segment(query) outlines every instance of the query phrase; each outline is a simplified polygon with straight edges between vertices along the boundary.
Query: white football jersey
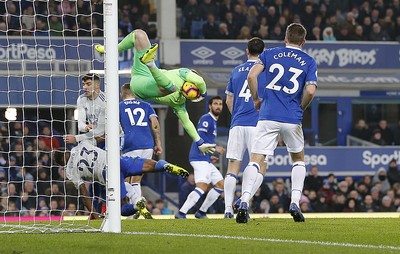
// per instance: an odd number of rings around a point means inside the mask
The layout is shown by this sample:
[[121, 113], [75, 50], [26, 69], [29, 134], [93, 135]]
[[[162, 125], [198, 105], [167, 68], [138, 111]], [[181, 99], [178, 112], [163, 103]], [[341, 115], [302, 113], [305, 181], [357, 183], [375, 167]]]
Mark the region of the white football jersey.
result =
[[103, 176], [103, 171], [105, 170], [106, 162], [106, 152], [98, 147], [92, 145], [90, 141], [84, 140], [71, 150], [71, 154], [66, 166], [65, 172], [68, 179], [74, 183], [77, 188], [86, 181], [90, 181], [91, 182], [96, 181], [102, 184], [105, 184], [105, 180]]
[[100, 91], [100, 94], [93, 100], [88, 99], [86, 96], [82, 95], [79, 96], [77, 102], [78, 112], [78, 130], [82, 132], [86, 132], [85, 128], [87, 124], [92, 124], [94, 127], [92, 131], [85, 133], [86, 137], [82, 137], [82, 136], [77, 138], [77, 141], [80, 141], [84, 139], [89, 139], [100, 136], [104, 135], [105, 131], [105, 117], [106, 99], [104, 92]]

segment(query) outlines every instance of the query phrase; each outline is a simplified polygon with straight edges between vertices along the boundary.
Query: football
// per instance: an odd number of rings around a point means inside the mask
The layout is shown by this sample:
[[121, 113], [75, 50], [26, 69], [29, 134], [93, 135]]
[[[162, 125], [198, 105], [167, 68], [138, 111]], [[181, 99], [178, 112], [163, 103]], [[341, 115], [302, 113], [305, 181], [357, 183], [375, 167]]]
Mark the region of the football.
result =
[[197, 99], [200, 95], [200, 91], [197, 86], [192, 83], [188, 82], [185, 82], [182, 87], [182, 93], [184, 97], [190, 100], [192, 100]]

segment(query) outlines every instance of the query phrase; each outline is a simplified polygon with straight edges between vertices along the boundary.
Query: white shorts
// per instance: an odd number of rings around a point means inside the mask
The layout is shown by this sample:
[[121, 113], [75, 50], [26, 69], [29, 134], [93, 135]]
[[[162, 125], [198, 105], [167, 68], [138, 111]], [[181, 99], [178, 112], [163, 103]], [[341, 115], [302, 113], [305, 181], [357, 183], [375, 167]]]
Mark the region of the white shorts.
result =
[[301, 124], [295, 124], [278, 122], [276, 121], [263, 120], [259, 121], [256, 127], [256, 132], [254, 136], [253, 145], [251, 151], [253, 153], [261, 154], [266, 155], [273, 155], [278, 143], [279, 135], [280, 134], [283, 140], [286, 145], [287, 151], [291, 153], [297, 153], [302, 151], [304, 147], [304, 139], [303, 132]]
[[213, 164], [206, 161], [192, 161], [190, 163], [194, 170], [194, 175], [195, 183], [199, 183], [200, 182], [210, 184], [210, 183], [214, 185], [220, 181], [224, 179], [221, 173]]
[[152, 159], [153, 153], [154, 152], [153, 149], [140, 149], [131, 151], [128, 152], [123, 154], [122, 156], [133, 157], [138, 157], [136, 156], [147, 159]]
[[244, 154], [247, 148], [248, 153], [250, 153], [252, 146], [253, 139], [256, 128], [255, 126], [236, 126], [229, 130], [229, 136], [227, 145], [227, 149], [226, 158], [230, 160], [242, 161]]

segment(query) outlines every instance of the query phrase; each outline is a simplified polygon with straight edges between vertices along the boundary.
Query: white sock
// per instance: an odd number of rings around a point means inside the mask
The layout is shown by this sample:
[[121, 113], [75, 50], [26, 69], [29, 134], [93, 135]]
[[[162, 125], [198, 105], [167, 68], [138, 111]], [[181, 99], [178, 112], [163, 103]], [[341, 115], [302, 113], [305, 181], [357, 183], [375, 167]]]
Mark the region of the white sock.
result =
[[131, 204], [135, 204], [137, 200], [137, 199], [136, 195], [135, 190], [129, 183], [125, 182], [124, 182], [127, 193], [128, 194], [126, 194], [129, 199], [129, 203]]
[[186, 214], [188, 211], [190, 209], [197, 203], [199, 199], [204, 193], [204, 191], [199, 188], [196, 187], [188, 196], [185, 202], [182, 206], [179, 211]]
[[256, 163], [251, 161], [245, 169], [243, 174], [242, 191], [241, 202], [244, 202], [249, 203], [254, 185], [256, 181], [260, 166]]
[[264, 176], [260, 173], [258, 173], [251, 193], [251, 197], [253, 197], [261, 185], [264, 179]]
[[140, 198], [142, 195], [141, 187], [140, 183], [136, 183], [131, 185], [133, 187], [134, 191], [134, 198], [135, 200]]
[[208, 209], [218, 198], [223, 191], [224, 190], [214, 187], [208, 193], [202, 205], [199, 210], [205, 213], [206, 213]]
[[234, 199], [233, 201], [236, 188], [236, 182], [237, 176], [233, 174], [227, 174], [224, 181], [224, 191], [225, 209], [225, 213], [229, 212], [233, 214], [232, 203], [233, 205]]
[[291, 203], [294, 203], [299, 206], [299, 202], [301, 197], [304, 184], [304, 180], [306, 175], [306, 171], [305, 164], [303, 161], [298, 161], [293, 163], [292, 171], [291, 176], [292, 187], [291, 190]]

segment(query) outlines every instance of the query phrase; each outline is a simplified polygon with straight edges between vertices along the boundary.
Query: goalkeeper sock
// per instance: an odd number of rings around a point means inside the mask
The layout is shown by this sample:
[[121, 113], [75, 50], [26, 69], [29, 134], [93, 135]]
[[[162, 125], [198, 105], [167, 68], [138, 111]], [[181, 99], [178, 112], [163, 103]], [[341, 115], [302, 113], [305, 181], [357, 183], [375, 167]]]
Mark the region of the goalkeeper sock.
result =
[[169, 91], [171, 91], [176, 87], [172, 82], [171, 80], [166, 77], [162, 71], [155, 66], [154, 68], [149, 68], [150, 71], [158, 86], [159, 86]]
[[166, 161], [164, 160], [161, 160], [157, 161], [157, 162], [155, 166], [155, 170], [158, 171], [165, 171], [164, 167], [166, 164], [170, 164]]
[[130, 216], [136, 213], [136, 209], [135, 211], [134, 206], [133, 204], [125, 204], [121, 206], [121, 215], [124, 216]]
[[133, 31], [127, 35], [118, 45], [118, 52], [120, 53], [129, 49], [133, 48], [135, 44], [135, 31]]

